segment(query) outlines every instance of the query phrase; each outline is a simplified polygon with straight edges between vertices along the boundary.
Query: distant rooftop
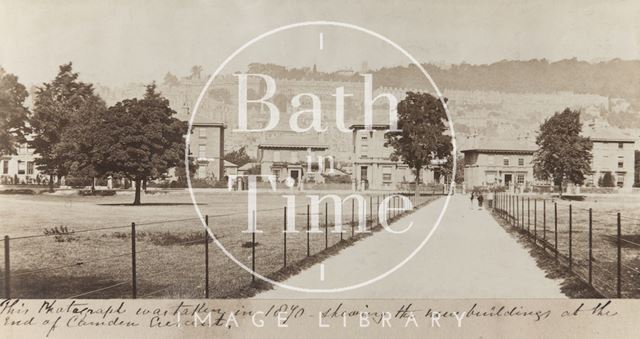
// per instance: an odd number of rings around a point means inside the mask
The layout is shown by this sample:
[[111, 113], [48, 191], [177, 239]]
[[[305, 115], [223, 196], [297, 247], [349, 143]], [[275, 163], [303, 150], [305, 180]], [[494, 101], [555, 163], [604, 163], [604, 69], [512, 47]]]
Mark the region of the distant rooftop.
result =
[[317, 143], [314, 137], [310, 136], [284, 135], [267, 141], [263, 143], [258, 145], [258, 149], [263, 149], [267, 148], [274, 149], [303, 149], [324, 150], [328, 149], [329, 145]]
[[511, 153], [532, 154], [537, 150], [537, 146], [532, 140], [516, 139], [482, 139], [478, 140], [474, 140], [473, 145], [461, 151], [462, 152], [498, 153]]
[[601, 142], [618, 142], [633, 143], [639, 138], [635, 138], [626, 131], [622, 129], [618, 128], [611, 127], [601, 128], [596, 128], [584, 127], [582, 133], [583, 135], [589, 137], [592, 141]]

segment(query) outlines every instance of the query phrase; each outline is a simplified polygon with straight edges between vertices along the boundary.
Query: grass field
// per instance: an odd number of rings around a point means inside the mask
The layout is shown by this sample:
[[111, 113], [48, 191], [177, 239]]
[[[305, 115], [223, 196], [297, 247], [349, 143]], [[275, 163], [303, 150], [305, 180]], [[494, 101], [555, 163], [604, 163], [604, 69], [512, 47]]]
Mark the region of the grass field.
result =
[[[622, 293], [623, 297], [640, 298], [640, 208], [640, 195], [586, 195], [584, 200], [569, 200], [553, 198], [547, 195], [528, 195], [518, 196], [519, 202], [517, 215], [520, 221], [517, 225], [524, 228], [548, 245], [551, 249], [556, 247], [555, 217], [554, 204], [557, 204], [557, 247], [560, 258], [568, 264], [569, 251], [571, 247], [572, 269], [588, 281], [589, 237], [589, 209], [592, 209], [592, 279], [594, 287], [607, 296], [615, 296], [617, 291], [617, 212], [621, 213], [621, 223]], [[571, 214], [571, 246], [569, 246], [569, 220]]]
[[[197, 298], [205, 296], [205, 232], [187, 192], [178, 192], [147, 194], [143, 196], [143, 206], [131, 206], [132, 195], [125, 193], [110, 197], [86, 197], [70, 194], [0, 195], [1, 235], [10, 235], [11, 296], [23, 298], [114, 298], [131, 296], [131, 223], [136, 222], [136, 254], [138, 297], [186, 297]], [[246, 265], [251, 266], [251, 234], [241, 232], [247, 229], [247, 192], [196, 191], [197, 207], [209, 217], [209, 224], [220, 243], [236, 258]], [[283, 220], [285, 201], [280, 193], [259, 193], [258, 198], [257, 228], [263, 232], [256, 235], [256, 272], [267, 276], [284, 273]], [[242, 296], [251, 281], [251, 274], [245, 271], [230, 259], [213, 243], [209, 243], [210, 297]], [[325, 246], [339, 248], [351, 242], [351, 228], [347, 225], [343, 234], [330, 232], [310, 235], [310, 255], [326, 255]], [[308, 260], [306, 231], [287, 235], [287, 261], [289, 265]], [[296, 229], [306, 230], [308, 200], [303, 193], [296, 193]], [[333, 223], [333, 209], [330, 203], [326, 216], [323, 202], [319, 212], [320, 225]], [[348, 224], [352, 217], [350, 200], [342, 206], [343, 223]], [[381, 195], [370, 195], [365, 199], [376, 207]], [[431, 202], [436, 197], [420, 197], [421, 204]], [[60, 231], [64, 227], [68, 232], [54, 233], [53, 229]], [[367, 210], [367, 217], [377, 218]], [[354, 214], [357, 221], [357, 207]]]

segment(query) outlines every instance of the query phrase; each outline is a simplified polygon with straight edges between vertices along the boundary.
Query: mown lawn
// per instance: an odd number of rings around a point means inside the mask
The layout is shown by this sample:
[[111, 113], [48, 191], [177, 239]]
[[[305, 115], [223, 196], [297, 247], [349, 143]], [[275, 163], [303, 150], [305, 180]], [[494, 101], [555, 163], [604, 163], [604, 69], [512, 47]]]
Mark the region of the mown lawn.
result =
[[[131, 246], [131, 223], [136, 222], [136, 266], [138, 297], [159, 298], [198, 298], [204, 296], [205, 282], [205, 232], [187, 192], [172, 192], [143, 195], [143, 206], [130, 206], [133, 197], [126, 193], [111, 197], [83, 197], [76, 195], [34, 195], [30, 196], [8, 195], [0, 196], [1, 234], [10, 235], [11, 281], [12, 297], [29, 298], [126, 298], [131, 296], [132, 265]], [[209, 224], [219, 242], [238, 260], [250, 268], [252, 250], [250, 233], [243, 233], [247, 228], [247, 193], [216, 191], [196, 192], [198, 207], [202, 213], [209, 216]], [[283, 276], [284, 255], [283, 244], [283, 209], [286, 203], [280, 193], [259, 193], [258, 198], [257, 228], [263, 232], [256, 235], [256, 271], [267, 276]], [[222, 252], [214, 243], [209, 242], [210, 296], [219, 298], [243, 296], [251, 283], [251, 274], [242, 269]], [[310, 201], [301, 192], [288, 192], [296, 196], [296, 228], [301, 232], [287, 235], [287, 262], [290, 266], [307, 258], [307, 205]], [[351, 200], [344, 204], [342, 213], [346, 231], [341, 235], [332, 232], [309, 235], [310, 255], [321, 254], [327, 248], [345, 246], [351, 241]], [[324, 202], [320, 209], [320, 225], [333, 224], [333, 209], [330, 203], [326, 217]], [[376, 207], [381, 195], [368, 195], [365, 199]], [[45, 232], [64, 229], [70, 232], [45, 236]], [[437, 197], [420, 197], [420, 204], [428, 203]], [[377, 217], [368, 210], [367, 217]], [[357, 220], [357, 207], [354, 214]]]
[[[589, 238], [589, 209], [592, 209], [592, 272], [593, 282], [597, 289], [609, 296], [615, 296], [617, 287], [617, 212], [621, 214], [622, 293], [624, 297], [640, 298], [640, 208], [640, 195], [585, 195], [583, 200], [560, 199], [546, 195], [524, 195], [524, 210], [522, 215], [522, 200], [519, 200], [521, 226], [527, 229], [539, 239], [545, 239], [550, 248], [555, 248], [556, 243], [554, 204], [557, 204], [557, 247], [562, 260], [568, 263], [569, 251], [569, 217], [571, 213], [571, 249], [572, 269], [588, 280]], [[546, 200], [546, 219], [544, 215], [544, 205], [542, 200]]]

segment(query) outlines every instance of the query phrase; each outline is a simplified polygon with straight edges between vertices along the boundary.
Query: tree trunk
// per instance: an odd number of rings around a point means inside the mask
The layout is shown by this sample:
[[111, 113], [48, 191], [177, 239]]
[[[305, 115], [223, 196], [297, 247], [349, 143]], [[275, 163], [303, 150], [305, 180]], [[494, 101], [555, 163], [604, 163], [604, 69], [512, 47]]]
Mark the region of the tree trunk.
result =
[[54, 184], [53, 180], [54, 176], [55, 175], [51, 174], [49, 176], [49, 193], [53, 193], [54, 191]]
[[560, 181], [559, 184], [559, 197], [562, 198], [563, 190], [563, 181]]
[[[420, 177], [421, 168], [417, 168], [419, 169], [416, 169], [416, 178], [415, 182], [416, 186], [415, 187], [415, 191], [414, 195], [416, 199], [420, 198], [419, 197], [419, 193]], [[417, 201], [419, 200], [415, 200]]]
[[96, 179], [94, 176], [92, 179], [92, 184], [91, 191], [94, 192], [95, 192], [96, 180]]
[[141, 192], [141, 181], [140, 179], [136, 179], [135, 182], [135, 196], [134, 200], [133, 205], [141, 205], [141, 196], [140, 198]]

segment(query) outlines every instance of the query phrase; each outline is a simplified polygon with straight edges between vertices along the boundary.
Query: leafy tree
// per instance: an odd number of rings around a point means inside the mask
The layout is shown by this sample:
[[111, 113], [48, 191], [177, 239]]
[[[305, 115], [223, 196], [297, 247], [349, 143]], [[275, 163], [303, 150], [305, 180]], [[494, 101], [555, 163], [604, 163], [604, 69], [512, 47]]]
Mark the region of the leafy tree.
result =
[[416, 175], [416, 193], [420, 182], [420, 174], [422, 169], [431, 167], [432, 160], [446, 159], [451, 157], [452, 148], [451, 137], [446, 134], [447, 129], [446, 122], [447, 118], [445, 108], [439, 99], [427, 93], [421, 93], [407, 92], [407, 96], [398, 105], [398, 131], [385, 133], [385, 146], [391, 146], [393, 150], [391, 157], [394, 161], [400, 160], [412, 168]]
[[80, 148], [80, 143], [86, 141], [85, 134], [98, 111], [104, 109], [105, 105], [101, 98], [94, 93], [93, 85], [78, 81], [79, 74], [72, 71], [72, 62], [60, 66], [59, 73], [51, 83], [44, 83], [42, 87], [38, 88], [35, 97], [33, 114], [29, 122], [35, 137], [30, 144], [39, 156], [35, 161], [38, 169], [49, 176], [49, 183], [50, 191], [53, 191], [53, 180], [54, 176], [59, 178], [66, 175], [74, 169], [82, 169], [88, 166], [90, 155], [81, 153], [86, 150]]
[[541, 124], [536, 139], [536, 143], [539, 147], [534, 156], [534, 173], [537, 178], [544, 180], [553, 180], [555, 184], [559, 186], [561, 196], [563, 189], [563, 185], [568, 182], [576, 184], [584, 184], [585, 176], [591, 171], [592, 143], [589, 138], [581, 136], [582, 126], [580, 119], [580, 112], [567, 108], [562, 112], [557, 112]]
[[126, 99], [109, 108], [102, 116], [99, 127], [101, 134], [98, 150], [100, 162], [98, 168], [103, 174], [119, 174], [134, 182], [136, 186], [134, 205], [141, 205], [140, 190], [144, 181], [164, 176], [170, 168], [179, 167], [184, 160], [185, 145], [183, 137], [187, 130], [187, 124], [174, 117], [176, 112], [169, 107], [169, 101], [156, 91], [156, 85], [153, 83], [147, 86], [145, 96], [141, 99]]
[[600, 186], [605, 187], [615, 187], [616, 185], [616, 183], [613, 174], [610, 172], [605, 172], [603, 178], [602, 176], [602, 181], [600, 184]]
[[239, 167], [240, 167], [252, 161], [251, 157], [247, 154], [245, 145], [243, 146], [238, 149], [230, 152], [224, 155], [224, 159], [230, 162], [235, 164]]
[[[456, 158], [456, 163], [455, 184], [462, 184], [464, 181], [464, 156], [459, 154]], [[442, 167], [443, 175], [444, 173], [449, 181], [453, 172], [453, 165], [452, 156], [448, 154], [447, 161]]]
[[28, 109], [24, 106], [24, 102], [28, 94], [26, 88], [18, 82], [18, 78], [14, 75], [6, 72], [0, 66], [0, 155], [14, 153], [16, 144], [26, 141], [25, 134], [29, 132], [26, 124], [28, 117]]

